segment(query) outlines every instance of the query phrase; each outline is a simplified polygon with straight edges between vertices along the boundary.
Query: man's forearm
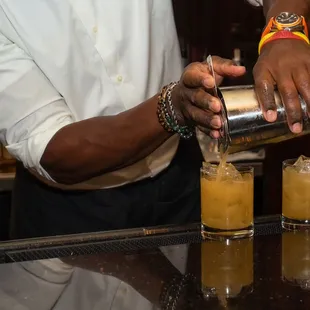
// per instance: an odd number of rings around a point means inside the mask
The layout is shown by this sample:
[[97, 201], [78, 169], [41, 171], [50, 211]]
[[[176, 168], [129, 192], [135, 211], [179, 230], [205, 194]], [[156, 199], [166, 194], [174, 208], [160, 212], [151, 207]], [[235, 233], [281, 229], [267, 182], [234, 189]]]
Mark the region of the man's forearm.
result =
[[58, 131], [49, 143], [41, 159], [41, 164], [46, 171], [58, 182], [68, 184], [72, 184], [84, 181], [90, 178], [131, 164], [147, 156], [172, 135], [167, 133], [158, 122], [156, 114], [157, 108], [157, 96], [156, 96], [130, 110], [126, 111], [115, 116], [106, 116], [93, 118], [68, 125]]
[[304, 16], [309, 19], [310, 15], [310, 0], [263, 0], [264, 8], [264, 13], [268, 22], [271, 17], [272, 17], [277, 15], [282, 12], [291, 12], [299, 14]]

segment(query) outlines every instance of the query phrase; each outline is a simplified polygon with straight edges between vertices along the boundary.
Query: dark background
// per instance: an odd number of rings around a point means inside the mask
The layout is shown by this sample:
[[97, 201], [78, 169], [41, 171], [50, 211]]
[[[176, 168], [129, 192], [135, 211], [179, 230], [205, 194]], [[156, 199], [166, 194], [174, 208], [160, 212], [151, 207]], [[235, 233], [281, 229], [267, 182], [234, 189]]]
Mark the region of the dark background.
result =
[[248, 69], [247, 74], [244, 78], [234, 81], [225, 81], [225, 84], [253, 84], [252, 69], [257, 58], [257, 48], [261, 33], [265, 23], [262, 8], [250, 6], [245, 0], [217, 0], [213, 1], [199, 0], [174, 0], [175, 18], [176, 24], [180, 39], [182, 51], [185, 51], [190, 62], [203, 60], [208, 54], [217, 55], [230, 59], [233, 58], [235, 48], [241, 49], [242, 63]]

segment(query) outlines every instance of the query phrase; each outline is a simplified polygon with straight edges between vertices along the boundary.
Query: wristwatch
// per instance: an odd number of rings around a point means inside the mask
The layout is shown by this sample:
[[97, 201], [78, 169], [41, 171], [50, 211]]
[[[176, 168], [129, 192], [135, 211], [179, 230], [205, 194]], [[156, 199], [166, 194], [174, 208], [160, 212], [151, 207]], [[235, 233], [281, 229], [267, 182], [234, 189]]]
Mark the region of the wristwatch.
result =
[[300, 32], [304, 34], [308, 37], [308, 30], [306, 22], [304, 17], [295, 13], [287, 12], [283, 12], [278, 15], [270, 19], [269, 23], [268, 23], [263, 32], [262, 37], [271, 32], [276, 32], [286, 30], [286, 31], [295, 32]]

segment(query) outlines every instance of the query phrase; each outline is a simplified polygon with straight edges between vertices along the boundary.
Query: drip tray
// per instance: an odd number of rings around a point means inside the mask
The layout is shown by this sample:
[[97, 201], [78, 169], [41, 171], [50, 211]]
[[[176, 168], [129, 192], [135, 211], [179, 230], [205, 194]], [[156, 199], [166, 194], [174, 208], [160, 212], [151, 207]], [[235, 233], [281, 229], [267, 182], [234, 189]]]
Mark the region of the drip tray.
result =
[[[74, 256], [113, 252], [130, 252], [145, 249], [158, 248], [158, 247], [190, 243], [200, 243], [202, 239], [199, 229], [195, 231], [190, 231], [150, 236], [136, 237], [125, 239], [99, 241], [66, 245], [59, 245], [55, 246], [51, 245], [33, 249], [12, 249], [2, 252], [2, 263], [29, 261]], [[255, 225], [255, 236], [271, 235], [282, 234], [282, 229], [279, 216], [275, 217], [263, 217], [256, 220]]]

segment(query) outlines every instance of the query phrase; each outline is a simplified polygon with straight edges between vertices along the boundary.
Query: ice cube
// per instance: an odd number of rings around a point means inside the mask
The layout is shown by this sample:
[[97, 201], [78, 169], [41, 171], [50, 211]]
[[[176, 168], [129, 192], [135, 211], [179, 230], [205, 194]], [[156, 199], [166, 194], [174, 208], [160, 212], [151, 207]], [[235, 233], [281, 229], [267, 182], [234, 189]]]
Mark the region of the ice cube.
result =
[[299, 156], [295, 163], [294, 162], [293, 166], [298, 167], [303, 165], [304, 160], [310, 159], [309, 158], [303, 155], [302, 155], [300, 156]]
[[291, 175], [292, 174], [296, 174], [297, 168], [299, 166], [295, 166], [295, 163], [293, 166], [289, 166], [285, 167], [285, 172]]
[[202, 165], [202, 170], [208, 171], [211, 175], [218, 175], [217, 179], [223, 181], [242, 181], [243, 179], [241, 174], [240, 173], [232, 163], [220, 164], [219, 165], [210, 163], [208, 162], [203, 162]]
[[234, 179], [234, 177], [238, 177], [240, 174], [239, 172], [236, 168], [232, 163], [228, 163], [226, 166], [226, 173], [228, 176], [232, 176]]
[[242, 179], [245, 181], [249, 181], [252, 180], [253, 177], [251, 173], [245, 173], [242, 175]]
[[210, 164], [209, 162], [204, 162], [206, 161], [202, 162], [202, 166], [203, 168], [207, 168], [211, 165]]
[[238, 181], [242, 181], [242, 175], [240, 173], [233, 164], [229, 163], [225, 165], [224, 169], [220, 169], [222, 170], [222, 175], [225, 179], [226, 180]]
[[301, 155], [294, 164], [293, 166], [294, 166], [297, 172], [302, 173], [310, 173], [310, 158], [303, 155]]

